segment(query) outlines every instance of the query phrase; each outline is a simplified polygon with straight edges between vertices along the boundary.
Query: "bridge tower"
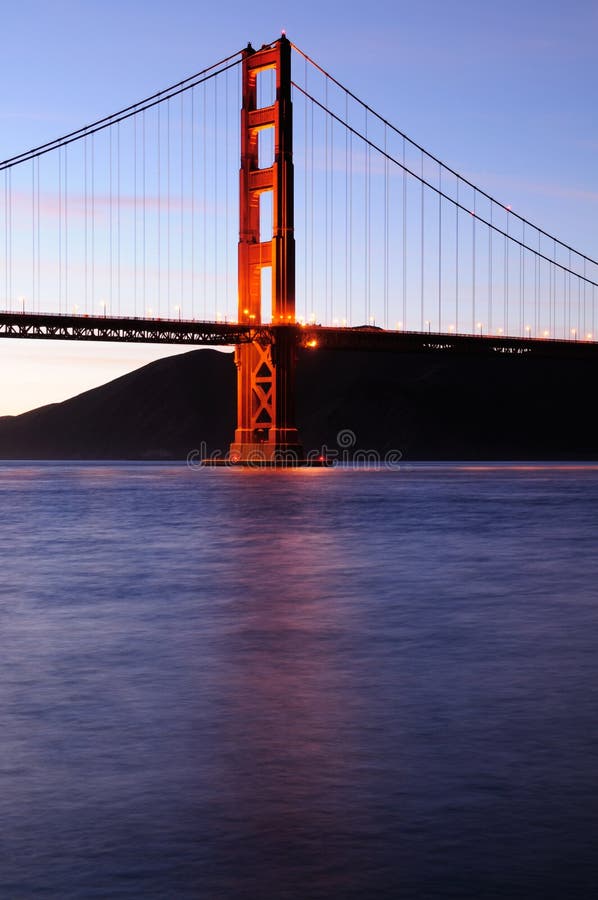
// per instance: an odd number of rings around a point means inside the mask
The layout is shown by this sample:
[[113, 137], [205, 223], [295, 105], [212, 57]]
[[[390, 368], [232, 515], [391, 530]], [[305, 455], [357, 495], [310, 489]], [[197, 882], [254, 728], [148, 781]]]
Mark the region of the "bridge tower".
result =
[[[295, 422], [294, 383], [296, 355], [295, 292], [294, 188], [292, 137], [291, 72], [291, 45], [284, 35], [279, 40], [256, 51], [249, 45], [243, 53], [242, 78], [240, 201], [240, 232], [238, 252], [238, 322], [256, 325], [256, 337], [252, 343], [238, 345], [235, 352], [237, 371], [237, 425], [230, 453], [231, 460], [262, 459], [270, 462], [285, 456], [300, 459], [304, 456]], [[257, 104], [257, 76], [268, 68], [276, 71], [276, 96], [272, 105], [259, 108]], [[262, 269], [271, 267], [272, 287], [272, 324], [260, 333], [262, 318], [261, 286]], [[260, 195], [272, 191], [272, 240], [260, 241]], [[274, 129], [274, 158], [271, 167], [259, 168], [259, 132], [269, 128]]]

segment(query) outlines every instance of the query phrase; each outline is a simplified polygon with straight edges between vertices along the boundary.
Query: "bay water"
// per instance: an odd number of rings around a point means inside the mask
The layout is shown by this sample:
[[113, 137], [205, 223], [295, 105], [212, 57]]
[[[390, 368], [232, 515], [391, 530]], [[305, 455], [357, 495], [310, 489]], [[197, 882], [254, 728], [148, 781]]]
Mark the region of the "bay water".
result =
[[464, 464], [267, 471], [189, 468], [184, 464], [0, 463], [0, 898], [9, 898], [371, 898], [587, 898], [598, 896], [598, 466]]

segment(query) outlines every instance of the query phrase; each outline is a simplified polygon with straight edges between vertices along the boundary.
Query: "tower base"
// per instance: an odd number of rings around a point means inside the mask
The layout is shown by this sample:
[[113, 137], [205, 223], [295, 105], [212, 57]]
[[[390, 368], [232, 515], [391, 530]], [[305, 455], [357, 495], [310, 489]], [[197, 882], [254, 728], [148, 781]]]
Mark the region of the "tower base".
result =
[[236, 467], [265, 468], [290, 468], [305, 467], [316, 468], [329, 467], [333, 465], [333, 461], [328, 459], [323, 455], [312, 452], [305, 454], [304, 448], [298, 443], [267, 442], [233, 442], [226, 457], [218, 456], [204, 459], [201, 463], [202, 466], [235, 468]]
[[270, 469], [307, 468], [329, 468], [335, 465], [333, 461], [324, 457], [309, 458], [279, 459], [264, 460], [255, 458], [238, 459], [224, 458], [209, 458], [201, 462], [201, 466], [207, 467], [242, 468]]
[[245, 462], [252, 462], [258, 465], [262, 463], [288, 465], [297, 465], [299, 460], [305, 460], [305, 451], [300, 443], [265, 442], [233, 442], [230, 447], [229, 456], [230, 463]]

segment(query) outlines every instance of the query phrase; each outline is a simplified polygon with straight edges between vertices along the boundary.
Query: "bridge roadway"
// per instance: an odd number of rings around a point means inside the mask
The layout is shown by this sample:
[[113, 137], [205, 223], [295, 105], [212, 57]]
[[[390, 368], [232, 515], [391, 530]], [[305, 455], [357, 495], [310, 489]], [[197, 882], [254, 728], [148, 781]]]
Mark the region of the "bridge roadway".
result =
[[243, 323], [202, 321], [198, 320], [24, 313], [20, 312], [0, 312], [0, 337], [13, 338], [139, 343], [153, 343], [198, 346], [226, 346], [257, 341], [263, 345], [275, 342], [277, 332], [295, 332], [298, 346], [324, 349], [511, 357], [520, 356], [571, 359], [598, 359], [598, 342], [594, 341], [541, 338], [386, 330], [372, 326], [352, 327], [332, 327], [317, 325], [252, 325]]

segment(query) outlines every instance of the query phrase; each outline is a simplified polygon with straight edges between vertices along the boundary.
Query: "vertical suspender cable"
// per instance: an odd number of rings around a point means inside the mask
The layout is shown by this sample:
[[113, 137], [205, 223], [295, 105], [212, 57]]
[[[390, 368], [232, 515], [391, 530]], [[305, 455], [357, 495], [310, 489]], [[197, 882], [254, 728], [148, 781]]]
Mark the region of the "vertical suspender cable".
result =
[[[578, 333], [582, 335], [585, 338], [586, 331], [585, 326], [585, 317], [582, 318], [581, 293], [579, 279], [577, 279], [578, 291], [577, 301], [576, 305], [577, 309], [576, 325]], [[569, 281], [570, 301], [570, 305], [575, 301], [570, 297], [574, 290], [570, 273], [568, 276]]]
[[582, 323], [581, 327], [584, 338], [585, 340], [587, 332], [586, 323], [586, 317], [585, 302], [583, 305], [583, 312], [582, 309], [581, 284], [582, 283], [578, 275], [577, 276], [578, 295], [577, 299], [578, 315]]
[[548, 301], [549, 305], [548, 310], [548, 322], [543, 325], [548, 324], [548, 328], [544, 327], [542, 332], [548, 331], [552, 337], [553, 333], [553, 312], [554, 290], [553, 280], [554, 268], [552, 261], [547, 263], [548, 279]]
[[[304, 281], [303, 311], [304, 319], [306, 322], [308, 318], [307, 297], [308, 299], [308, 187], [309, 170], [308, 159], [308, 101], [305, 96], [303, 99], [304, 121], [304, 251], [303, 255]], [[304, 59], [304, 83], [307, 91], [308, 71], [307, 59]]]
[[488, 330], [490, 334], [492, 331], [492, 312], [493, 290], [493, 230], [492, 226], [493, 222], [493, 204], [491, 201], [490, 206], [490, 226], [488, 229], [488, 311]]
[[314, 258], [315, 240], [314, 235], [315, 231], [314, 226], [314, 106], [312, 102], [310, 120], [311, 120], [310, 133], [310, 164], [309, 168], [310, 174], [310, 291], [309, 304], [311, 317], [314, 311], [314, 285], [315, 281], [314, 264]]
[[[167, 116], [166, 128], [167, 130], [166, 155], [167, 179], [167, 201], [166, 205], [167, 223], [167, 231], [166, 288], [166, 308], [169, 309], [171, 302], [171, 293], [170, 289], [171, 285], [171, 175], [170, 144], [171, 140], [170, 133], [170, 98], [166, 102]], [[159, 307], [157, 315], [161, 316], [161, 311]]]
[[161, 134], [161, 102], [157, 107], [157, 304], [159, 310], [161, 305], [162, 247], [161, 235], [162, 229], [162, 188], [161, 165], [161, 143], [162, 139]]
[[387, 143], [387, 126], [385, 122], [384, 127], [384, 149], [385, 153], [384, 164], [384, 327], [388, 329], [388, 295], [389, 273], [389, 203], [388, 166]]
[[456, 187], [455, 222], [455, 232], [456, 236], [455, 249], [455, 331], [459, 333], [459, 179], [457, 176]]
[[353, 306], [353, 133], [351, 132], [349, 138], [349, 300], [348, 321], [349, 325], [353, 320], [353, 314], [352, 310]]
[[476, 329], [476, 190], [474, 187], [473, 198], [472, 231], [472, 332], [475, 333]]
[[204, 320], [208, 318], [207, 309], [207, 85], [204, 81], [203, 88], [202, 119], [202, 144], [203, 142], [202, 165], [203, 182], [202, 189], [203, 225], [203, 316]]
[[143, 308], [147, 307], [147, 290], [146, 286], [147, 282], [146, 222], [146, 128], [145, 109], [142, 112], [142, 189], [143, 193], [142, 210], [143, 219], [142, 230], [143, 251], [142, 264], [142, 300]]
[[4, 250], [5, 298], [5, 309], [9, 310], [9, 270], [8, 247], [8, 178], [10, 170], [5, 168], [4, 173]]
[[536, 275], [534, 285], [534, 337], [538, 337], [539, 325], [539, 306], [540, 286], [540, 280], [542, 273], [540, 266], [540, 256], [538, 255], [540, 252], [540, 232], [538, 232], [538, 253], [535, 258], [535, 265]]
[[61, 157], [63, 149], [59, 147], [57, 152], [58, 170], [58, 260], [58, 309], [59, 315], [62, 311], [62, 162]]
[[191, 88], [191, 116], [190, 139], [191, 197], [191, 255], [190, 259], [191, 267], [191, 318], [195, 320], [195, 91]]
[[[577, 318], [576, 330], [577, 328], [576, 335], [579, 334], [579, 319], [571, 310], [571, 283], [568, 276], [568, 274], [563, 268], [563, 293], [561, 302], [558, 304], [562, 313], [562, 321], [563, 337], [569, 337], [566, 332], [567, 326], [567, 310], [569, 313], [569, 317], [573, 317], [574, 322]], [[558, 303], [559, 299], [557, 290], [556, 298]], [[569, 252], [569, 256], [571, 256], [571, 252]]]
[[111, 315], [114, 315], [114, 294], [113, 249], [113, 130], [111, 127], [109, 130], [109, 305]]
[[524, 251], [525, 239], [525, 224], [524, 222], [522, 233], [522, 244], [520, 247], [520, 303], [519, 326], [519, 336], [523, 335], [524, 322], [525, 316], [525, 267], [526, 259]]
[[69, 235], [68, 230], [68, 149], [66, 146], [64, 149], [64, 238], [64, 268], [65, 272], [64, 277], [65, 307], [66, 314], [69, 312], [69, 246], [68, 239]]
[[439, 182], [438, 205], [438, 331], [442, 332], [442, 242], [442, 168], [439, 162]]
[[13, 237], [13, 213], [12, 180], [12, 168], [8, 174], [8, 219], [10, 231], [9, 244], [9, 264], [10, 268], [9, 281], [10, 298], [12, 303], [13, 301], [14, 288], [13, 279], [14, 275], [12, 253]]
[[[349, 137], [350, 133], [347, 127], [345, 130], [345, 324], [349, 322]], [[348, 93], [345, 89], [345, 122], [348, 126]]]
[[35, 283], [36, 261], [36, 256], [35, 239], [36, 235], [35, 218], [35, 160], [32, 160], [31, 169], [31, 226], [32, 238], [31, 242], [32, 258], [32, 282], [31, 303], [32, 311], [35, 311]]
[[[181, 316], [184, 302], [184, 197], [184, 95], [182, 92], [179, 99], [181, 100], [180, 107], [180, 263], [181, 267], [180, 276], [180, 285], [179, 316]], [[172, 315], [172, 309], [169, 309], [168, 316]]]
[[[587, 266], [584, 258], [583, 265], [583, 307], [585, 312], [586, 305], [587, 271]], [[594, 330], [594, 305], [592, 302], [592, 339], [596, 341], [596, 334]]]
[[403, 197], [402, 220], [402, 236], [403, 250], [402, 271], [403, 289], [402, 304], [403, 308], [402, 319], [402, 328], [407, 330], [407, 233], [407, 186], [405, 165], [406, 161], [406, 142], [403, 136], [403, 150], [402, 154], [403, 158], [402, 179]]
[[535, 338], [537, 331], [538, 303], [538, 290], [539, 268], [539, 261], [537, 253], [534, 253], [533, 260], [534, 258], [534, 283], [532, 315], [531, 314], [532, 324], [532, 333]]
[[550, 337], [554, 337], [554, 332], [552, 324], [552, 317], [554, 305], [553, 306], [554, 296], [554, 284], [553, 280], [554, 272], [554, 267], [551, 262], [547, 262], [546, 268], [548, 273], [548, 322], [543, 324], [548, 324], [548, 328], [544, 328], [542, 335], [545, 331], [549, 331]]
[[215, 218], [214, 231], [214, 304], [215, 318], [218, 318], [218, 279], [217, 275], [218, 269], [217, 263], [218, 259], [218, 205], [217, 201], [218, 195], [218, 139], [217, 135], [218, 127], [218, 96], [217, 87], [218, 81], [215, 77], [214, 82], [214, 214]]
[[420, 298], [420, 331], [424, 331], [424, 266], [425, 268], [424, 251], [425, 242], [424, 239], [424, 205], [425, 201], [424, 194], [424, 152], [422, 149], [421, 154], [421, 179], [420, 183], [421, 191], [421, 261], [420, 284], [421, 293]]
[[[137, 214], [138, 192], [137, 153], [137, 116], [133, 116], [133, 173], [134, 177], [133, 218], [133, 254], [134, 258], [133, 277], [133, 304], [134, 308], [133, 315], [137, 316]], [[148, 308], [142, 307], [142, 315], [150, 315]]]
[[365, 204], [366, 202], [365, 219], [365, 251], [366, 273], [366, 322], [368, 323], [372, 320], [371, 313], [371, 276], [370, 253], [370, 223], [371, 217], [370, 200], [371, 194], [370, 187], [371, 167], [370, 146], [367, 141], [368, 137], [368, 110], [365, 106], [365, 131], [366, 143], [365, 147], [366, 155]]
[[583, 314], [581, 312], [582, 307], [581, 284], [581, 279], [577, 275], [578, 293], [578, 308], [580, 311], [580, 316], [583, 315], [583, 333], [584, 339], [586, 339], [587, 333], [586, 313], [585, 300], [583, 304]]
[[[538, 295], [540, 276], [540, 260], [538, 254], [534, 251], [534, 292], [533, 294], [534, 298], [532, 314], [532, 332], [535, 338], [538, 332]], [[538, 247], [540, 243], [540, 238], [538, 234]]]
[[121, 182], [120, 159], [120, 123], [117, 123], [117, 215], [117, 294], [118, 314], [121, 315]]
[[[570, 337], [571, 333], [571, 284], [570, 280], [567, 276], [567, 273], [563, 273], [566, 279], [566, 284], [565, 291], [566, 295], [567, 321], [567, 332], [564, 337]], [[571, 251], [569, 251], [569, 269], [571, 269]], [[577, 335], [579, 332], [579, 315], [577, 321]]]
[[229, 265], [230, 261], [229, 248], [229, 141], [229, 73], [227, 69], [225, 76], [225, 171], [225, 265], [225, 310], [228, 310], [229, 299]]
[[572, 296], [572, 289], [571, 272], [563, 272], [564, 278], [564, 288], [566, 293], [569, 322], [570, 324], [572, 316], [575, 323], [575, 330], [576, 338], [580, 333], [580, 324], [579, 305], [577, 305], [577, 316], [574, 311], [572, 315], [572, 305], [574, 304], [574, 299]]
[[91, 301], [92, 311], [95, 311], [95, 154], [94, 135], [92, 134], [90, 138], [91, 144]]
[[[579, 276], [577, 276], [577, 309], [581, 310], [581, 282]], [[586, 338], [587, 333], [586, 316], [586, 307], [584, 302], [583, 309], [583, 331], [584, 341]], [[580, 315], [582, 315], [581, 311]]]
[[41, 236], [40, 213], [40, 170], [39, 157], [36, 158], [37, 180], [36, 196], [37, 218], [37, 289], [36, 293], [37, 299], [37, 311], [40, 312], [41, 295], [40, 291], [41, 287]]
[[[573, 301], [571, 294], [572, 290], [571, 283], [571, 272], [565, 272], [564, 274], [567, 281], [567, 304], [570, 311]], [[577, 305], [577, 314], [576, 318], [577, 324], [576, 326], [577, 330], [577, 335], [581, 333], [584, 338], [585, 336], [585, 326], [582, 331], [581, 307], [578, 301]], [[571, 251], [569, 251], [569, 269], [571, 269]]]
[[[587, 276], [587, 268], [586, 261], [584, 258], [583, 267], [583, 294], [584, 316], [584, 322], [585, 324], [586, 308], [586, 294], [587, 284], [586, 280]], [[591, 329], [592, 339], [596, 341], [596, 336], [594, 330], [594, 314], [593, 305], [592, 303], [591, 324]], [[587, 327], [584, 323], [584, 332]]]
[[141, 158], [141, 177], [143, 192], [143, 229], [141, 234], [141, 238], [143, 246], [143, 266], [142, 299], [143, 307], [146, 308], [148, 299], [147, 288], [147, 227], [146, 223], [147, 217], [146, 189], [147, 147], [145, 125], [145, 109], [141, 114], [141, 137], [143, 146], [142, 149], [143, 155]]
[[552, 310], [550, 330], [550, 337], [556, 337], [556, 304], [557, 284], [556, 280], [557, 276], [556, 259], [556, 240], [553, 240], [553, 257], [555, 264], [552, 268], [552, 289], [551, 294]]
[[87, 153], [87, 139], [83, 139], [83, 144], [84, 158], [83, 162], [84, 166], [84, 301], [86, 315], [89, 311], [88, 306], [88, 176]]
[[13, 206], [12, 183], [12, 168], [9, 171], [8, 183], [9, 199], [9, 214], [8, 218], [9, 222], [9, 293], [12, 309], [13, 295], [13, 260], [12, 256], [13, 238]]
[[[567, 332], [568, 324], [571, 320], [570, 299], [570, 292], [568, 288], [569, 284], [567, 277], [567, 272], [563, 270], [562, 273], [563, 277], [562, 282], [562, 299], [560, 303], [562, 314], [562, 329], [564, 338], [570, 337], [570, 329], [568, 334]], [[559, 310], [559, 290], [555, 287], [555, 311]], [[561, 321], [557, 325], [555, 321], [555, 337], [559, 336], [557, 333], [561, 325]], [[558, 275], [558, 269], [555, 272], [555, 282]]]
[[335, 257], [334, 248], [335, 244], [334, 239], [334, 146], [334, 119], [330, 117], [330, 218], [330, 319], [330, 323], [334, 324], [334, 271]]
[[506, 232], [504, 240], [504, 323], [505, 333], [509, 333], [509, 248], [510, 242], [508, 238], [509, 228], [509, 211], [507, 208], [506, 223]]
[[[325, 200], [324, 205], [324, 324], [329, 325], [328, 314], [328, 289], [329, 267], [329, 244], [328, 239], [329, 235], [328, 196], [328, 175], [329, 171], [328, 154], [328, 117], [325, 111], [323, 115], [325, 130], [325, 146], [324, 175], [324, 196]], [[325, 85], [325, 108], [328, 109], [328, 80], [324, 75]]]

